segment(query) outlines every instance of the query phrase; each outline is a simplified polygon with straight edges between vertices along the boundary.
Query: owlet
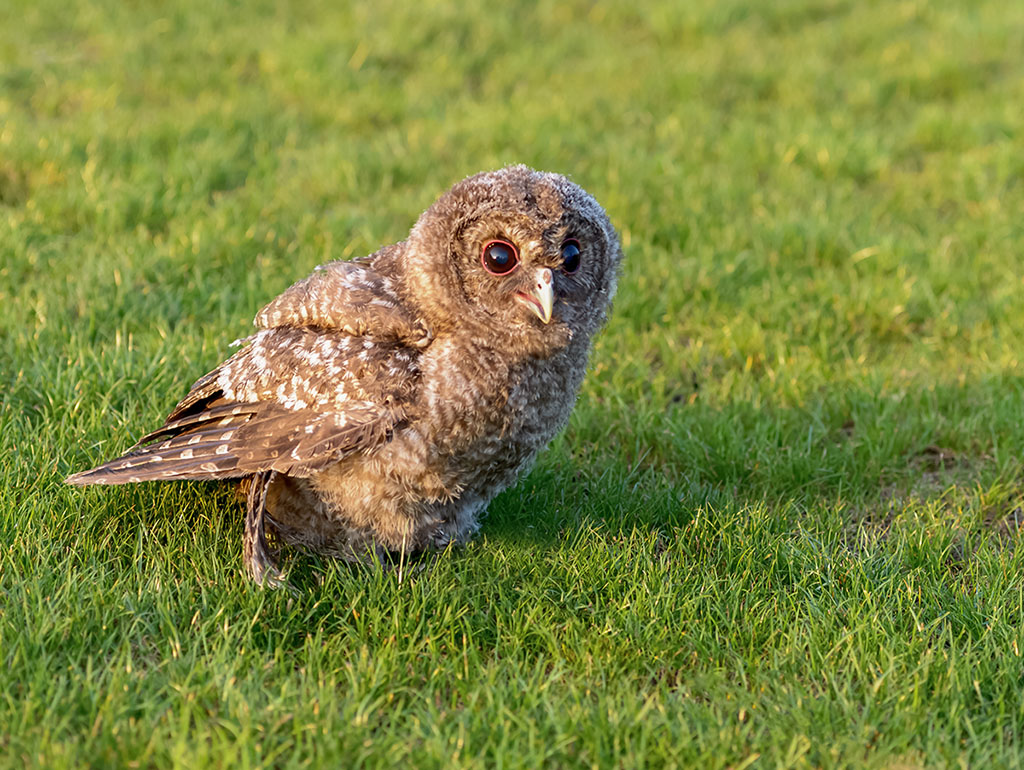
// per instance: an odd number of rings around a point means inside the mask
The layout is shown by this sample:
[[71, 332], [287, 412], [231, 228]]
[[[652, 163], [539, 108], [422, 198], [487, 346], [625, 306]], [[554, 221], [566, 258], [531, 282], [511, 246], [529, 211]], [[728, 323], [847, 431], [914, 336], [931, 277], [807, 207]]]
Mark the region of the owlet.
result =
[[268, 528], [283, 542], [347, 560], [414, 552], [463, 542], [473, 534], [488, 503], [517, 479], [568, 419], [586, 368], [590, 343], [608, 315], [622, 256], [618, 238], [603, 209], [589, 194], [561, 175], [538, 172], [520, 165], [470, 177], [456, 184], [423, 213], [406, 239], [359, 260], [331, 262], [292, 286], [256, 315], [256, 331], [236, 354], [197, 381], [161, 427], [145, 436], [121, 457], [66, 479], [73, 485], [116, 484], [156, 480], [240, 479], [247, 497], [243, 544], [245, 570], [258, 582], [276, 584], [282, 579], [264, 537]]

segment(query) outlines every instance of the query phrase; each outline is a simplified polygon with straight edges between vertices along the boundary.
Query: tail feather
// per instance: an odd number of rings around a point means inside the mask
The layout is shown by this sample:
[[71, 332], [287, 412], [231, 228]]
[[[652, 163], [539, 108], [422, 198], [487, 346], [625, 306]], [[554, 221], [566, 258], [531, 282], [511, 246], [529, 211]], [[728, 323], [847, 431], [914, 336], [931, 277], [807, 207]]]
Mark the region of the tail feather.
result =
[[238, 478], [248, 474], [238, 469], [238, 457], [222, 452], [224, 443], [213, 441], [186, 446], [186, 441], [163, 450], [146, 447], [103, 464], [95, 468], [69, 476], [64, 482], [74, 486], [122, 484], [156, 480], [211, 479]]
[[[247, 474], [238, 468], [239, 459], [230, 441], [234, 431], [248, 420], [248, 416], [240, 420], [236, 419], [227, 425], [221, 418], [208, 425], [197, 424], [195, 430], [175, 435], [159, 431], [144, 438], [151, 440], [148, 444], [139, 443], [123, 455], [92, 469], [69, 476], [65, 482], [74, 486], [123, 484], [154, 480], [217, 479], [240, 477]], [[164, 441], [152, 441], [164, 437]]]

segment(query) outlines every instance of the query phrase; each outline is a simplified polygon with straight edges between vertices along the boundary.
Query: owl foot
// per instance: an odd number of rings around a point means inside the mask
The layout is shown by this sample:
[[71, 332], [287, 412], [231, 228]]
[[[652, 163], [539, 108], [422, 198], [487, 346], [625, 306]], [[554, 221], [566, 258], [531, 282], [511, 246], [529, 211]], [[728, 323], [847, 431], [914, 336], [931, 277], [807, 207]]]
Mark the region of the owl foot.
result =
[[274, 471], [265, 471], [257, 474], [250, 480], [247, 498], [245, 525], [243, 537], [243, 556], [246, 572], [259, 586], [271, 588], [290, 587], [268, 548], [265, 536], [265, 507], [267, 490]]

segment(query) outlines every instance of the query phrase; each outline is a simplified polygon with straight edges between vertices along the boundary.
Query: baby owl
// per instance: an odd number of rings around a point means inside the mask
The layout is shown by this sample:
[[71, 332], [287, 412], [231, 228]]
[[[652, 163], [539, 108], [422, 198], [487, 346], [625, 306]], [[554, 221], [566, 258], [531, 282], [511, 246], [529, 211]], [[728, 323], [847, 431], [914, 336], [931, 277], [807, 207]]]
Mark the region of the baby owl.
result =
[[562, 175], [538, 172], [521, 165], [472, 176], [456, 184], [423, 213], [406, 239], [364, 258], [328, 263], [278, 296], [255, 317], [257, 330], [237, 353], [196, 382], [161, 427], [145, 436], [121, 457], [66, 479], [72, 485], [117, 484], [154, 480], [240, 479], [247, 497], [243, 544], [246, 572], [261, 585], [282, 580], [264, 539], [267, 526], [284, 542], [350, 561], [461, 543], [472, 535], [487, 504], [519, 476], [568, 419], [586, 368], [590, 343], [609, 312], [622, 255], [616, 233], [597, 201]]

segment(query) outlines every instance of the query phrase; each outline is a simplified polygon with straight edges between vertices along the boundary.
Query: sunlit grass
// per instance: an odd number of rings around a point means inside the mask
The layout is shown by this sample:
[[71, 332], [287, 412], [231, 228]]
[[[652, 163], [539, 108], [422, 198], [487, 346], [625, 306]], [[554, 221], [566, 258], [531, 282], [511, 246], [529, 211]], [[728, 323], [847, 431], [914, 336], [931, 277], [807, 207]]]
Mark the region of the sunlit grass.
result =
[[[432, 0], [413, 4], [20, 2], [0, 14], [0, 765], [18, 766], [532, 767], [545, 766], [858, 767], [1019, 766], [1024, 731], [1021, 568], [1024, 306], [1024, 5], [996, 2], [851, 3], [839, 1], [499, 4], [485, 11]], [[403, 237], [420, 211], [459, 177], [514, 161], [569, 174], [603, 202], [622, 235], [628, 258], [618, 300], [570, 425], [524, 481], [496, 501], [476, 542], [399, 574], [293, 555], [288, 563], [301, 595], [258, 591], [241, 577], [240, 507], [230, 490], [207, 484], [69, 490], [59, 480], [124, 448], [161, 419], [196, 377], [221, 360], [263, 303], [324, 260], [365, 254]]]

